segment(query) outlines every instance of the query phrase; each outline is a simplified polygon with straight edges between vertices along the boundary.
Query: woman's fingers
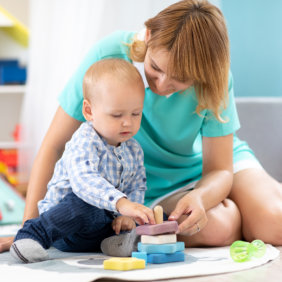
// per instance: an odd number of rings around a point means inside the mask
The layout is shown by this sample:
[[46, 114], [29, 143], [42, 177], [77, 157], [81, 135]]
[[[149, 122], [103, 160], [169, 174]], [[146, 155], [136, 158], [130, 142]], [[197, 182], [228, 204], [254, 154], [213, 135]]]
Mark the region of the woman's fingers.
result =
[[188, 215], [192, 212], [189, 209], [189, 204], [181, 199], [177, 204], [174, 210], [170, 214], [168, 219], [171, 220], [178, 220], [183, 214]]
[[171, 220], [177, 220], [179, 224], [177, 233], [185, 234], [188, 235], [192, 235], [199, 232], [200, 230], [204, 228], [207, 223], [207, 218], [205, 210], [202, 205], [201, 198], [196, 193], [189, 192], [191, 193], [187, 194], [178, 201], [175, 208], [171, 213], [168, 219]]
[[179, 224], [178, 231], [177, 233], [180, 233], [188, 235], [193, 235], [201, 231], [206, 225], [208, 220], [206, 215], [203, 211], [203, 213], [192, 212], [189, 216]]

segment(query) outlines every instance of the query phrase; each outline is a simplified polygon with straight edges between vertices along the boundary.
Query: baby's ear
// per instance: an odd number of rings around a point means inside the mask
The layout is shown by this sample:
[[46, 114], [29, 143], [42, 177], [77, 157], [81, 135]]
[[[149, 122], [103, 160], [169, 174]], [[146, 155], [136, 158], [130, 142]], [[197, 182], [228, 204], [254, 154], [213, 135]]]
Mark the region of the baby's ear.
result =
[[84, 118], [88, 121], [94, 120], [93, 119], [93, 114], [91, 106], [91, 103], [86, 99], [84, 99], [83, 102], [83, 106], [82, 110]]

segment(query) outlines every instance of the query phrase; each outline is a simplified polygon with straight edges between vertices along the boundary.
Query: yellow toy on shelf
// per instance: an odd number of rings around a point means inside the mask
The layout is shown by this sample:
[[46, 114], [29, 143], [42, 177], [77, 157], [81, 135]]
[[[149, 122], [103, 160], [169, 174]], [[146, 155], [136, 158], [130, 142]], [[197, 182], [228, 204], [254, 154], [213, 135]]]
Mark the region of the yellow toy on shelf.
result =
[[20, 44], [26, 47], [28, 46], [29, 32], [26, 26], [23, 24], [6, 10], [2, 7], [0, 5], [0, 14], [8, 19], [6, 20], [12, 23], [12, 25], [3, 26], [0, 28], [4, 31], [15, 40]]

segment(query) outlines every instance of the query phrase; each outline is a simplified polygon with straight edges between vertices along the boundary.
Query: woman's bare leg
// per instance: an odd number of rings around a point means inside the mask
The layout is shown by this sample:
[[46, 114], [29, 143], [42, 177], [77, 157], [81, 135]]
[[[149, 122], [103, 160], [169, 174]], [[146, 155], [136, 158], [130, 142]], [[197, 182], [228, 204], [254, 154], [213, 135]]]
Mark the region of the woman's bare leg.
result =
[[[241, 218], [240, 213], [237, 207], [232, 200], [226, 199], [221, 203], [217, 206], [207, 211], [208, 222], [206, 226], [199, 232], [191, 236], [185, 235], [178, 235], [178, 240], [185, 242], [186, 247], [214, 246], [224, 246], [229, 245], [236, 240], [241, 239]], [[181, 192], [166, 199], [159, 203], [163, 208], [165, 213], [169, 215], [174, 208], [178, 200], [188, 192]], [[184, 215], [179, 221], [179, 224], [185, 217]]]
[[282, 245], [282, 184], [277, 181], [270, 176], [262, 169], [256, 169], [246, 169], [235, 174], [234, 176], [233, 185], [230, 197], [236, 204], [240, 211], [242, 219], [242, 230], [244, 238], [249, 241], [256, 239], [260, 239], [267, 243], [275, 245]]

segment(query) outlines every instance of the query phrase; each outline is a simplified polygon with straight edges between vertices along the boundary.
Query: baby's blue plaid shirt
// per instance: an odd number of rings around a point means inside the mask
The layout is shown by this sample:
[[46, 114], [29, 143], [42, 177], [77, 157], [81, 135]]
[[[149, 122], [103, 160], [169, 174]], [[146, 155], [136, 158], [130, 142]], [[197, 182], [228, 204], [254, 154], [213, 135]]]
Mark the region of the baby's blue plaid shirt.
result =
[[71, 191], [84, 201], [93, 206], [111, 211], [116, 212], [116, 203], [120, 198], [125, 197], [134, 202], [143, 203], [146, 186], [146, 177], [144, 165], [144, 157], [143, 152], [138, 142], [132, 138], [116, 147], [107, 144], [105, 140], [99, 136], [93, 128], [91, 122], [84, 122], [74, 134], [71, 139], [66, 145], [65, 150], [60, 160], [56, 163], [54, 173], [52, 178], [48, 184], [45, 198], [37, 204], [40, 214], [46, 211], [58, 203], [67, 194]]

